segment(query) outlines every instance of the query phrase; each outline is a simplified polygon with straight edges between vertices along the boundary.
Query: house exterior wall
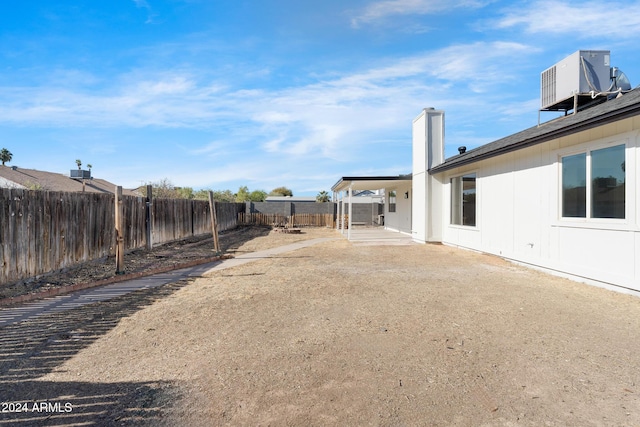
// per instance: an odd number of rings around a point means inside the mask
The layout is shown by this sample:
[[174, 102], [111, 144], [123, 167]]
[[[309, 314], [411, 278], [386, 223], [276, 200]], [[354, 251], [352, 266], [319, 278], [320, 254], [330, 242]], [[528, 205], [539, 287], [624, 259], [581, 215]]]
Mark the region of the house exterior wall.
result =
[[352, 203], [352, 223], [363, 223], [368, 226], [377, 225], [378, 215], [384, 213], [384, 205], [380, 203]]
[[[385, 213], [385, 228], [390, 230], [397, 231], [404, 233], [411, 234], [412, 230], [412, 188], [411, 183], [407, 183], [385, 189], [386, 199], [384, 215]], [[395, 212], [390, 212], [389, 209], [390, 203], [389, 198], [393, 191], [396, 195], [396, 207]], [[407, 198], [405, 198], [405, 193], [407, 193]]]
[[[606, 286], [612, 285], [640, 292], [640, 180], [637, 170], [640, 159], [640, 118], [635, 117], [603, 126], [436, 174], [443, 184], [440, 207], [431, 207], [442, 212], [443, 243], [485, 252], [553, 271], [572, 278]], [[625, 143], [625, 219], [599, 219], [563, 218], [561, 206], [561, 158], [563, 156]], [[476, 173], [476, 227], [451, 225], [451, 178]]]

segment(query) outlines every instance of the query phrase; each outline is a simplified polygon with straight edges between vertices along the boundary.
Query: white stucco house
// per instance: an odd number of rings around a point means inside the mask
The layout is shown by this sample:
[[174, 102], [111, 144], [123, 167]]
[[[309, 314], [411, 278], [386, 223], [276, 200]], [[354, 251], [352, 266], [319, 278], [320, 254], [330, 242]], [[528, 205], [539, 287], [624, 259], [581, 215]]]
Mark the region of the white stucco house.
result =
[[[388, 190], [395, 188], [397, 222], [388, 224], [388, 228], [411, 234], [415, 241], [424, 243], [433, 242], [484, 252], [577, 280], [625, 292], [640, 293], [640, 111], [640, 89], [633, 89], [619, 96], [564, 116], [446, 159], [444, 155], [444, 111], [426, 108], [413, 120], [413, 168], [410, 181], [396, 180], [380, 181]], [[367, 178], [344, 178], [334, 191], [344, 191], [364, 184]]]

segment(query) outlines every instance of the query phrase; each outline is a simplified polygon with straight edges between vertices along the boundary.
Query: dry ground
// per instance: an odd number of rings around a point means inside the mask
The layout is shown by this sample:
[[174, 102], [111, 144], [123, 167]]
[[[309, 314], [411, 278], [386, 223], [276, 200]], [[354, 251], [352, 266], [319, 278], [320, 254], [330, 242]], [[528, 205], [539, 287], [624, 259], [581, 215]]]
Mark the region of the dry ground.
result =
[[[211, 236], [203, 235], [155, 246], [152, 250], [138, 249], [128, 252], [125, 256], [125, 273], [140, 273], [151, 272], [159, 267], [164, 267], [168, 266], [177, 267], [187, 262], [201, 259], [210, 258], [215, 255], [214, 246]], [[12, 297], [25, 294], [35, 294], [53, 288], [57, 288], [77, 284], [94, 282], [98, 280], [112, 278], [116, 275], [114, 255], [106, 258], [84, 263], [39, 276], [0, 286], [0, 298]], [[234, 255], [237, 251], [253, 250], [249, 241], [270, 233], [270, 227], [240, 227], [233, 230], [221, 233], [219, 241], [221, 252]], [[275, 236], [267, 242], [275, 246], [280, 245], [280, 239]], [[263, 245], [268, 244], [264, 239], [259, 241]], [[246, 245], [244, 249], [238, 249]]]
[[[52, 424], [205, 426], [222, 425], [527, 426], [640, 426], [640, 339], [640, 299], [573, 282], [509, 264], [497, 258], [442, 246], [358, 246], [340, 239], [151, 290], [1, 329], [0, 400], [70, 402], [73, 412], [0, 414], [0, 423], [23, 420], [24, 425]], [[237, 250], [254, 250], [292, 239], [340, 236], [331, 230], [313, 230], [302, 236], [269, 234], [249, 241]]]

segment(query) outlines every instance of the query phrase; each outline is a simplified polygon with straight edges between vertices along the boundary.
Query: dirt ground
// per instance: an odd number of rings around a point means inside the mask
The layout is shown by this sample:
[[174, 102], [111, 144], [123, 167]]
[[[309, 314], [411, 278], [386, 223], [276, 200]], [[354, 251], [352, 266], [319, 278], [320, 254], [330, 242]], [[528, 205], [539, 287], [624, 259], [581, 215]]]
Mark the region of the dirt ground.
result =
[[[138, 249], [128, 252], [125, 256], [125, 273], [134, 273], [151, 272], [159, 267], [171, 266], [177, 267], [190, 261], [208, 258], [216, 255], [212, 237], [203, 235], [155, 246], [152, 250]], [[33, 294], [54, 288], [112, 278], [116, 276], [115, 257], [111, 256], [106, 258], [84, 263], [66, 268], [62, 270], [0, 286], [0, 299], [26, 294]], [[221, 233], [219, 237], [220, 248], [221, 252], [233, 255], [239, 250], [240, 246], [249, 245], [243, 250], [251, 250], [251, 246], [247, 242], [256, 238], [270, 233], [270, 227], [241, 227], [234, 230]], [[280, 241], [274, 232], [274, 238], [268, 240], [270, 245], [279, 245]]]
[[301, 235], [261, 235], [236, 246], [239, 252], [272, 247], [305, 238], [331, 237], [335, 240], [191, 279], [0, 329], [0, 402], [48, 402], [55, 406], [43, 412], [0, 413], [0, 425], [18, 425], [313, 426], [318, 425], [429, 426], [640, 426], [640, 299], [540, 273], [494, 257], [437, 245], [361, 246], [350, 243], [331, 230], [312, 229]]

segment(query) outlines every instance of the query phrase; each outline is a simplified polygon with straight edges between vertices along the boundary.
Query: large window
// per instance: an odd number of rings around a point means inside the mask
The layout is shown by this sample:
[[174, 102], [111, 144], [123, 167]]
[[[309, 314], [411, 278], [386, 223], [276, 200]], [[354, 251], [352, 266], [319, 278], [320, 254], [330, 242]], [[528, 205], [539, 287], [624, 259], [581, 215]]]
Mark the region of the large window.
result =
[[451, 179], [451, 224], [457, 225], [476, 226], [476, 173], [457, 177]]
[[615, 146], [562, 157], [562, 216], [573, 218], [625, 218], [625, 145]]

